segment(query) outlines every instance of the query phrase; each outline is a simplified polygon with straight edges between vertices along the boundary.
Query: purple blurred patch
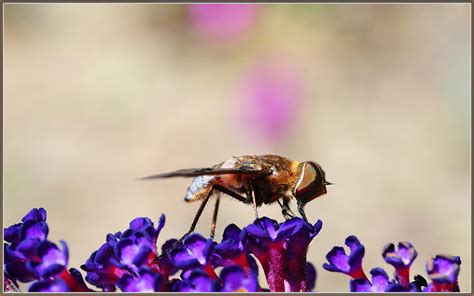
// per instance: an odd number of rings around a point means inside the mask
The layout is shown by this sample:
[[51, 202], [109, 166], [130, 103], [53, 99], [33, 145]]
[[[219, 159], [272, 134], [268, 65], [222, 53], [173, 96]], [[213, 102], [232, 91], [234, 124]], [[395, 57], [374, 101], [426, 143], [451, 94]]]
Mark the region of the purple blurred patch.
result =
[[236, 41], [240, 39], [249, 31], [256, 19], [258, 7], [253, 4], [191, 4], [188, 8], [188, 14], [190, 23], [193, 29], [201, 36], [208, 40], [225, 44], [231, 41]]
[[253, 66], [244, 78], [241, 94], [241, 99], [236, 109], [239, 111], [237, 119], [244, 132], [253, 138], [272, 143], [281, 141], [290, 136], [294, 129], [294, 126], [298, 117], [300, 104], [303, 92], [303, 83], [302, 74], [297, 67], [293, 64], [282, 62], [281, 59], [269, 59]]

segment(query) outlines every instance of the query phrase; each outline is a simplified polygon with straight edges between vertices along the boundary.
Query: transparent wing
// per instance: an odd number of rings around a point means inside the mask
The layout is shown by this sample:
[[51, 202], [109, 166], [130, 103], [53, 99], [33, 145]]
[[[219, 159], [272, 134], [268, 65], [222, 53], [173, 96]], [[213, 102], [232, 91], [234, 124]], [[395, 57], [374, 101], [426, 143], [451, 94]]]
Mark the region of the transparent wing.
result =
[[177, 170], [172, 172], [157, 174], [141, 178], [138, 180], [147, 180], [164, 178], [179, 177], [193, 177], [205, 175], [213, 175], [236, 174], [247, 174], [254, 175], [257, 177], [262, 176], [267, 176], [273, 173], [270, 169], [254, 168], [247, 166], [238, 168], [222, 168], [218, 167], [214, 168], [194, 168]]

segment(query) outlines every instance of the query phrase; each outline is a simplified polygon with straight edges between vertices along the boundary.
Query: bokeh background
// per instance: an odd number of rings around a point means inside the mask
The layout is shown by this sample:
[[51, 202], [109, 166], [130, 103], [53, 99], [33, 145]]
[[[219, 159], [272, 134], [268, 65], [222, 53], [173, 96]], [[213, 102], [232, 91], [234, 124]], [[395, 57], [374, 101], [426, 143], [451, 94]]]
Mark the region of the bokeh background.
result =
[[[413, 243], [419, 254], [412, 271], [426, 276], [425, 264], [431, 256], [442, 253], [462, 256], [460, 284], [462, 292], [471, 290], [470, 195], [470, 8], [468, 4], [374, 5], [223, 5], [7, 4], [5, 8], [4, 55], [4, 223], [11, 226], [33, 207], [47, 208], [51, 241], [67, 240], [70, 250], [70, 266], [79, 267], [104, 241], [107, 233], [125, 229], [133, 217], [147, 216], [156, 221], [161, 213], [166, 214], [167, 222], [158, 242], [182, 235], [188, 228], [199, 204], [186, 204], [182, 201], [190, 179], [177, 179], [152, 182], [134, 181], [139, 177], [181, 168], [208, 166], [238, 155], [274, 153], [298, 160], [316, 160], [326, 170], [328, 180], [335, 183], [326, 195], [307, 205], [307, 214], [311, 220], [322, 219], [325, 225], [310, 247], [309, 258], [318, 268], [317, 291], [348, 291], [348, 278], [322, 269], [326, 253], [335, 245], [342, 245], [347, 235], [356, 234], [366, 247], [365, 270], [381, 266], [391, 273], [392, 269], [382, 261], [381, 250], [385, 243], [405, 240]], [[243, 227], [253, 220], [252, 208], [226, 197], [221, 203], [217, 231], [219, 240], [225, 226], [231, 222]], [[209, 206], [196, 229], [207, 235], [212, 214]], [[261, 214], [282, 220], [278, 206], [262, 206]]]

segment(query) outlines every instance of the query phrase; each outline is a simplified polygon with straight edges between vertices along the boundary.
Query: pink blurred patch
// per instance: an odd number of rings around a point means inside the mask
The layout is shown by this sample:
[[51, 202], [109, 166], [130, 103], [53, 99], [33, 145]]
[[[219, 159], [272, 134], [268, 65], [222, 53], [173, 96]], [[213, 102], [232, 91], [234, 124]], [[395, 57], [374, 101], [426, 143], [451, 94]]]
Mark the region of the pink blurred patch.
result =
[[292, 65], [283, 63], [279, 60], [275, 59], [260, 63], [254, 66], [250, 71], [245, 78], [242, 90], [242, 96], [241, 101], [237, 109], [239, 113], [238, 119], [245, 131], [254, 137], [269, 142], [278, 142], [286, 139], [292, 132], [298, 116], [300, 103], [303, 92], [303, 81], [300, 71]]
[[257, 5], [251, 4], [190, 4], [188, 10], [190, 21], [194, 29], [200, 34], [210, 39], [217, 41], [225, 42], [237, 39], [241, 37], [247, 32], [256, 19]]

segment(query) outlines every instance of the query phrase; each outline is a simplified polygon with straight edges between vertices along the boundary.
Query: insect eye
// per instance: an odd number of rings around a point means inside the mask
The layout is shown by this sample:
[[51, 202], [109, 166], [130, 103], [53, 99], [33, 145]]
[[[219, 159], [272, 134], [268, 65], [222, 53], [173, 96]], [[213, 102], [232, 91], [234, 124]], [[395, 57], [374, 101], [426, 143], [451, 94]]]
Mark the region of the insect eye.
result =
[[317, 173], [315, 169], [310, 163], [304, 165], [304, 168], [301, 176], [296, 186], [296, 193], [298, 193], [298, 191], [304, 190], [310, 186], [317, 178]]
[[304, 164], [304, 167], [301, 175], [295, 187], [295, 192], [294, 192], [296, 199], [300, 201], [307, 202], [325, 193], [326, 193], [324, 177], [322, 171], [321, 174], [315, 164], [309, 162]]

